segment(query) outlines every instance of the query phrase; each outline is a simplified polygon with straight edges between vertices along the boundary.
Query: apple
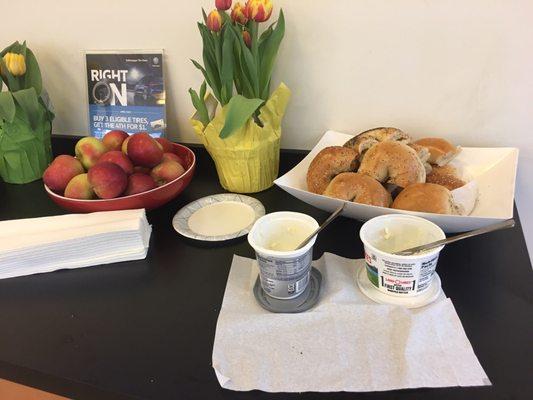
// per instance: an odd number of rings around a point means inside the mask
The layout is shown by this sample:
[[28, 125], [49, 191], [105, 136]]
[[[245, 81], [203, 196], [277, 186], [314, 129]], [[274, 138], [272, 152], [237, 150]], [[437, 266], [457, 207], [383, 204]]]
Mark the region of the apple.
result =
[[122, 144], [121, 147], [122, 152], [126, 155], [128, 155], [127, 150], [127, 145], [129, 140], [131, 136], [127, 136], [129, 137], [125, 139]]
[[161, 163], [152, 169], [151, 175], [158, 185], [160, 186], [172, 181], [182, 175], [186, 171], [181, 164], [175, 161], [169, 161], [165, 161]]
[[78, 199], [92, 199], [95, 197], [95, 193], [93, 189], [88, 180], [88, 174], [84, 173], [72, 178], [65, 189], [64, 196], [69, 198]]
[[181, 157], [174, 153], [164, 153], [162, 158], [162, 162], [165, 161], [175, 161], [179, 163], [185, 168], [186, 168], [186, 166], [185, 162], [182, 157]]
[[124, 141], [129, 137], [128, 133], [121, 130], [113, 130], [106, 133], [103, 137], [102, 142], [108, 150], [121, 150], [121, 147]]
[[109, 162], [113, 163], [117, 165], [123, 169], [125, 173], [129, 175], [133, 173], [133, 165], [129, 158], [120, 151], [115, 150], [107, 152], [100, 157], [97, 163], [97, 166], [101, 162]]
[[127, 154], [134, 164], [137, 165], [152, 168], [159, 164], [162, 158], [163, 152], [158, 142], [145, 132], [141, 132], [130, 136], [127, 145]]
[[92, 137], [85, 137], [78, 141], [75, 147], [75, 152], [77, 157], [85, 168], [85, 169], [89, 169], [94, 166], [102, 154], [104, 154], [107, 150], [104, 144], [96, 138]]
[[114, 198], [120, 196], [126, 188], [128, 179], [126, 174], [122, 168], [115, 164], [110, 162], [101, 162], [90, 169], [88, 173], [88, 180], [90, 184], [99, 198], [106, 199]]
[[128, 177], [128, 183], [124, 194], [126, 196], [144, 192], [153, 189], [157, 187], [156, 183], [153, 178], [149, 175], [144, 173], [134, 173]]
[[134, 166], [133, 170], [135, 174], [136, 172], [147, 174], [149, 175], [151, 173], [151, 169], [146, 167], [138, 166]]
[[155, 139], [161, 146], [164, 153], [172, 153], [173, 151], [173, 146], [172, 142], [165, 138], [159, 137], [161, 138], [155, 138]]
[[53, 161], [44, 172], [43, 176], [43, 180], [46, 185], [51, 190], [58, 193], [63, 192], [72, 178], [80, 174], [83, 174], [85, 171], [80, 161], [69, 155], [60, 155], [53, 160]]

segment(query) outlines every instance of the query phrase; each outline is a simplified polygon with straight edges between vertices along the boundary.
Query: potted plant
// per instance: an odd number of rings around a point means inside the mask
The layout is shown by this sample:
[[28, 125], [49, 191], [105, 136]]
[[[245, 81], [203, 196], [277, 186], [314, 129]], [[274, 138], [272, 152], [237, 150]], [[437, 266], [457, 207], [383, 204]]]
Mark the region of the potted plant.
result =
[[[215, 163], [220, 182], [227, 191], [243, 193], [257, 192], [269, 188], [278, 175], [281, 123], [290, 95], [288, 87], [282, 83], [271, 93], [271, 77], [278, 50], [285, 31], [284, 14], [280, 9], [278, 20], [267, 27], [260, 34], [260, 25], [270, 19], [274, 7], [270, 0], [248, 0], [246, 5], [236, 2], [230, 12], [232, 0], [216, 0], [216, 9], [207, 14], [203, 11], [203, 22], [197, 23], [203, 42], [203, 65], [193, 60], [194, 65], [201, 71], [205, 79], [198, 92], [189, 90], [196, 112], [191, 121], [194, 129]], [[213, 93], [206, 95], [207, 85]]]
[[[50, 110], [48, 102], [43, 95], [42, 81], [39, 66], [33, 52], [26, 46], [26, 42], [21, 44], [17, 41], [3, 50], [0, 54], [0, 73], [2, 80], [0, 80], [0, 176], [5, 182], [21, 184], [30, 182], [40, 178], [51, 160], [51, 123], [54, 117]], [[2, 91], [3, 82], [7, 86], [7, 90]]]

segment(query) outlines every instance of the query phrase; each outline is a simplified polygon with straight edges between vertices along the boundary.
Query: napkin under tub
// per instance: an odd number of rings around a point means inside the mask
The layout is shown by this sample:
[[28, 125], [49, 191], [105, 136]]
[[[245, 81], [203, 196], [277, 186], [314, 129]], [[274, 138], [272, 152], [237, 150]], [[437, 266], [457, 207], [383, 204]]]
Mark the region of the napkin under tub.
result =
[[60, 269], [76, 268], [146, 258], [152, 228], [148, 223], [144, 209], [79, 214], [72, 214], [48, 217], [0, 221], [0, 279], [52, 271]]
[[213, 353], [213, 366], [220, 384], [225, 388], [242, 391], [258, 389], [269, 392], [281, 392], [380, 391], [406, 388], [491, 385], [474, 353], [451, 301], [444, 296], [433, 304], [419, 309], [408, 309], [397, 306], [379, 305], [366, 298], [359, 290], [354, 280], [357, 270], [364, 267], [364, 260], [352, 260], [326, 253], [314, 265], [323, 275], [319, 304], [307, 312], [299, 314], [276, 314], [265, 311], [256, 302], [251, 290], [258, 273], [256, 261], [238, 256], [234, 257], [217, 325]]

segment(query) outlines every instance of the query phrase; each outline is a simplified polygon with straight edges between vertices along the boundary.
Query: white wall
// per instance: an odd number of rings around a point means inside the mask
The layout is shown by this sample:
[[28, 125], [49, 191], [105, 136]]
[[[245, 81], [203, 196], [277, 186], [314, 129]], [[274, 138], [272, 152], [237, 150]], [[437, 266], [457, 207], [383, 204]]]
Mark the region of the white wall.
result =
[[[397, 126], [414, 135], [441, 135], [467, 146], [515, 146], [521, 149], [517, 199], [526, 235], [533, 252], [533, 206], [533, 186], [526, 181], [533, 172], [533, 2], [529, 0], [402, 0], [336, 0], [332, 1], [274, 0], [276, 8], [282, 6], [286, 14], [287, 31], [276, 72], [276, 80], [282, 79], [294, 90], [284, 127], [283, 147], [309, 149], [327, 128], [353, 133], [379, 125]], [[211, 8], [214, 1], [115, 0], [57, 1], [0, 0], [9, 16], [1, 19], [0, 36], [6, 45], [17, 39], [27, 39], [40, 61], [46, 85], [55, 104], [57, 117], [54, 127], [56, 133], [83, 134], [87, 132], [86, 124], [84, 67], [82, 49], [103, 49], [164, 48], [166, 53], [167, 93], [169, 131], [174, 139], [186, 142], [196, 141], [188, 122], [192, 109], [187, 91], [190, 86], [198, 87], [202, 79], [188, 58], [200, 58], [200, 39], [194, 22], [200, 19], [200, 7]]]

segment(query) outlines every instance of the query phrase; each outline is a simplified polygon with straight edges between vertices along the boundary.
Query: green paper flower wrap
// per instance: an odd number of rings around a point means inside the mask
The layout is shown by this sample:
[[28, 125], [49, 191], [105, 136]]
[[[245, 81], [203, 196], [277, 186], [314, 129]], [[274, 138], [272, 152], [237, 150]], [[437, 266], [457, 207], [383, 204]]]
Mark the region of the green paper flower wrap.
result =
[[[0, 74], [2, 79], [0, 83], [0, 176], [5, 182], [20, 184], [28, 183], [41, 178], [52, 158], [51, 143], [51, 125], [54, 115], [50, 110], [50, 103], [43, 89], [40, 68], [32, 51], [23, 43], [15, 42], [0, 52]], [[2, 91], [2, 81], [9, 89]]]
[[20, 184], [28, 183], [41, 178], [45, 169], [51, 161], [52, 154], [51, 149], [51, 118], [48, 117], [48, 111], [42, 104], [38, 104], [39, 121], [33, 129], [28, 118], [20, 106], [16, 106], [15, 116], [12, 122], [0, 120], [0, 176], [6, 182]]

